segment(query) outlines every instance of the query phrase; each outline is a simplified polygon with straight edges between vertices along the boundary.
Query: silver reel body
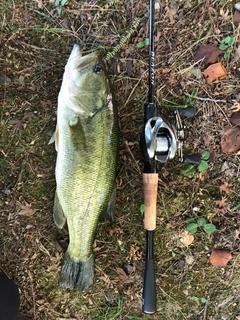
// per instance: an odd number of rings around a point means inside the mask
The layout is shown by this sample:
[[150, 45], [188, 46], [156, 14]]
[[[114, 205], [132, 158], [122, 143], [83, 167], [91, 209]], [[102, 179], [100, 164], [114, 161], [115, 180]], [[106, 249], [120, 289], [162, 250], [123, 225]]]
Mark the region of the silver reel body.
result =
[[147, 121], [145, 125], [143, 134], [144, 138], [145, 151], [144, 153], [146, 158], [158, 161], [163, 163], [169, 160], [171, 160], [177, 155], [180, 162], [188, 163], [199, 164], [201, 160], [199, 156], [195, 154], [186, 156], [183, 155], [184, 129], [180, 115], [190, 118], [194, 116], [196, 111], [194, 107], [188, 107], [184, 109], [176, 109], [174, 112], [176, 123], [175, 127], [161, 117], [155, 116], [151, 118]]

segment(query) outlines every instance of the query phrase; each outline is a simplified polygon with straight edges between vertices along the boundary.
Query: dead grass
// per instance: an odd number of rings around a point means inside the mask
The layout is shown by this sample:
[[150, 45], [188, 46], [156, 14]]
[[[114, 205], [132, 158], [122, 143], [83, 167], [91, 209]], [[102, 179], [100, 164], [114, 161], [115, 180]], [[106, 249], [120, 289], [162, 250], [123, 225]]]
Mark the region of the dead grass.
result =
[[[141, 296], [145, 251], [145, 233], [142, 226], [142, 218], [139, 208], [142, 202], [142, 189], [141, 174], [143, 165], [138, 145], [143, 119], [143, 106], [147, 99], [147, 48], [137, 49], [136, 44], [148, 37], [148, 1], [133, 2], [116, 1], [109, 4], [91, 1], [87, 3], [71, 0], [64, 6], [60, 17], [49, 0], [19, 2], [11, 1], [0, 3], [1, 29], [0, 73], [12, 80], [5, 86], [1, 85], [0, 174], [0, 248], [1, 268], [18, 284], [21, 294], [21, 319], [85, 319], [140, 319], [148, 318], [141, 313]], [[227, 69], [228, 75], [227, 79], [208, 85], [203, 78], [197, 79], [192, 72], [194, 67], [204, 68], [201, 64], [194, 64], [192, 57], [199, 45], [209, 43], [217, 46], [223, 37], [234, 34], [232, 23], [232, 1], [216, 1], [165, 1], [160, 3], [155, 19], [156, 37], [156, 99], [160, 111], [171, 121], [173, 105], [194, 104], [199, 110], [194, 122], [188, 122], [186, 150], [200, 153], [205, 150], [211, 151], [213, 157], [208, 170], [203, 174], [196, 174], [191, 178], [183, 177], [183, 166], [175, 161], [159, 168], [159, 187], [157, 229], [155, 233], [155, 257], [157, 269], [158, 312], [150, 319], [198, 319], [225, 320], [236, 319], [240, 315], [239, 256], [239, 210], [232, 211], [239, 202], [239, 157], [235, 154], [222, 154], [220, 143], [223, 127], [228, 125], [229, 109], [234, 99], [239, 99], [239, 61], [233, 61], [234, 51], [239, 45], [239, 30], [235, 30], [236, 42], [228, 60], [220, 59]], [[94, 243], [95, 259], [95, 284], [91, 293], [83, 294], [73, 290], [62, 291], [57, 285], [63, 255], [68, 239], [67, 230], [60, 231], [53, 225], [52, 212], [55, 183], [54, 175], [55, 155], [53, 148], [47, 144], [55, 127], [56, 117], [57, 97], [65, 64], [74, 42], [78, 42], [85, 53], [101, 48], [106, 53], [113, 50], [127, 33], [135, 18], [141, 19], [138, 29], [116, 55], [106, 63], [113, 82], [119, 113], [121, 133], [120, 161], [117, 180], [118, 188], [116, 218], [113, 227], [106, 222], [100, 222]], [[186, 219], [201, 217], [215, 224], [218, 230], [212, 235], [197, 233], [193, 244], [187, 247], [180, 245], [179, 234], [186, 228]], [[210, 251], [215, 247], [228, 248], [233, 254], [233, 258], [226, 268], [215, 268], [209, 264]], [[125, 263], [132, 265], [132, 272], [123, 284], [117, 270]], [[19, 215], [20, 208], [19, 204], [32, 206], [34, 214]], [[229, 182], [232, 192], [226, 193], [218, 188], [225, 182]], [[215, 203], [226, 196], [227, 208], [219, 208]], [[207, 304], [191, 300], [193, 296], [207, 299]], [[227, 16], [221, 15], [220, 10], [229, 11]], [[194, 95], [212, 100], [194, 99]], [[215, 100], [226, 100], [225, 104]]]

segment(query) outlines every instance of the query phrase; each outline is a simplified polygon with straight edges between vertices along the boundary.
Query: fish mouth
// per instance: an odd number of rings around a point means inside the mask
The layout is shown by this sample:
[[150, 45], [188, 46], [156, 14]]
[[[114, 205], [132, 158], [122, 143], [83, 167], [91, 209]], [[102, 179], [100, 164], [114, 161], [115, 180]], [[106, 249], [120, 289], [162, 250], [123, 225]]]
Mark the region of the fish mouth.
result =
[[69, 59], [70, 61], [77, 58], [79, 59], [83, 57], [82, 56], [79, 45], [75, 44], [74, 44], [73, 48], [69, 57]]
[[98, 60], [98, 56], [97, 52], [93, 52], [87, 55], [83, 56], [82, 55], [79, 45], [75, 44], [74, 45], [67, 64], [72, 67], [77, 69], [78, 73], [80, 71], [82, 71], [95, 61], [97, 65]]

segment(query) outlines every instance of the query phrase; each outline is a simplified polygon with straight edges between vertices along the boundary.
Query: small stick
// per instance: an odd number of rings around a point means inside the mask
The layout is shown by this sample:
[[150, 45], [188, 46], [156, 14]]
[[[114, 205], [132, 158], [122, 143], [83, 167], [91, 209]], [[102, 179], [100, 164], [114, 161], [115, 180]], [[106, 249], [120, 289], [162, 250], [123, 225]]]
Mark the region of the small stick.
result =
[[[204, 101], [208, 101], [216, 103], [222, 102], [220, 103], [227, 103], [227, 101], [225, 100], [221, 100], [209, 98], [203, 98], [196, 96], [191, 95], [187, 93], [184, 94], [187, 95], [189, 97], [199, 100]], [[220, 106], [220, 105], [217, 104], [218, 107], [226, 119], [229, 125], [231, 125], [231, 124], [228, 118], [223, 110]]]
[[186, 93], [185, 94], [185, 95], [191, 98], [203, 101], [209, 101], [217, 103], [222, 102], [220, 103], [225, 103], [228, 101], [224, 100], [218, 99], [204, 98], [196, 96]]
[[207, 313], [208, 301], [208, 299], [205, 304], [203, 316], [203, 320], [206, 320]]
[[29, 276], [31, 283], [32, 298], [33, 306], [33, 318], [34, 320], [38, 319], [36, 317], [36, 301], [34, 288], [33, 283], [33, 278], [30, 271], [31, 270], [27, 270], [27, 272]]

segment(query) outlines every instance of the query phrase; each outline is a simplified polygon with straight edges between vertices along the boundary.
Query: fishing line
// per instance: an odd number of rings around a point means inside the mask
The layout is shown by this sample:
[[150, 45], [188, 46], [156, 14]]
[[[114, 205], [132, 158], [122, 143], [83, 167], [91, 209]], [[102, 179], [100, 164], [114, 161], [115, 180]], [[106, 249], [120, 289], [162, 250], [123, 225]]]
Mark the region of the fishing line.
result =
[[120, 42], [112, 51], [112, 52], [107, 53], [107, 54], [103, 59], [103, 60], [105, 63], [110, 59], [114, 57], [116, 53], [120, 50], [129, 39], [131, 36], [135, 31], [140, 23], [141, 19], [139, 18], [135, 18], [132, 24], [132, 25], [125, 36], [121, 38]]

